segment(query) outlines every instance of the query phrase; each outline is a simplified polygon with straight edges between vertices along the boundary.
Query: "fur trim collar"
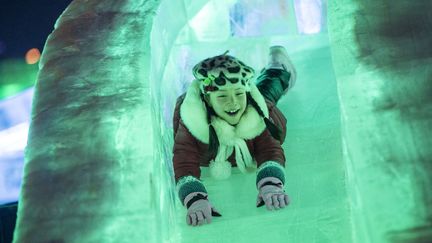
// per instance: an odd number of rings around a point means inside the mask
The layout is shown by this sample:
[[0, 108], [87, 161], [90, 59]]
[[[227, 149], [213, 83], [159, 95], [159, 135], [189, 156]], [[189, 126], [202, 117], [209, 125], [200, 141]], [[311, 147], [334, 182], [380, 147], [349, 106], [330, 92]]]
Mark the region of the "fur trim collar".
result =
[[[207, 115], [205, 105], [200, 96], [200, 92], [198, 80], [194, 80], [188, 89], [184, 100], [180, 108], [180, 116], [185, 125], [194, 137], [205, 144], [209, 144], [209, 129], [207, 121]], [[220, 143], [231, 146], [233, 142], [236, 138], [243, 139], [251, 139], [262, 133], [266, 127], [264, 122], [255, 109], [250, 105], [248, 105], [238, 124], [234, 127], [220, 117], [213, 116], [211, 123], [214, 127]], [[265, 117], [269, 118], [269, 112], [264, 98], [255, 85], [251, 81], [251, 95], [263, 112]]]

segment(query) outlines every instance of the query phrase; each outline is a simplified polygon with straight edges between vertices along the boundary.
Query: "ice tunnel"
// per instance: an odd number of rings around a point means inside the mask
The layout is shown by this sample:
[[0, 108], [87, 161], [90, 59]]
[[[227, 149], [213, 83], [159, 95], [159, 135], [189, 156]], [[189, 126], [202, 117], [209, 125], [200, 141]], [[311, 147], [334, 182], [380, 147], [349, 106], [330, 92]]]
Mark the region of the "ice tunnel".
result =
[[[314, 0], [183, 0], [121, 1], [74, 0], [58, 19], [43, 51], [33, 101], [16, 227], [14, 233], [14, 242], [348, 242], [432, 242], [432, 112], [431, 47], [432, 39], [430, 1], [400, 1], [388, 2], [356, 0], [338, 1]], [[242, 174], [235, 170], [229, 180], [216, 181], [209, 177], [207, 168], [202, 168], [202, 179], [213, 203], [223, 215], [208, 225], [193, 228], [185, 224], [185, 211], [176, 195], [172, 166], [172, 113], [176, 98], [185, 91], [192, 78], [190, 69], [199, 60], [228, 51], [259, 70], [266, 64], [268, 47], [274, 44], [285, 45], [297, 69], [298, 77], [296, 85], [277, 105], [288, 119], [286, 141], [283, 145], [287, 160], [285, 189], [293, 201], [286, 209], [271, 212], [255, 206], [256, 195], [255, 176]]]

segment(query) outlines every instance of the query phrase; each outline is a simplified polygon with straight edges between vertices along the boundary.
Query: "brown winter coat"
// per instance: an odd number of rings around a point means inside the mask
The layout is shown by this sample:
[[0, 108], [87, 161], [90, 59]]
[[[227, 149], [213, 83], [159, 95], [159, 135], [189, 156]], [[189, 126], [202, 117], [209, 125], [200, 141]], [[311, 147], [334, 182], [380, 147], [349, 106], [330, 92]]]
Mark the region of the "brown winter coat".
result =
[[[180, 111], [186, 95], [186, 93], [177, 98], [173, 119], [174, 144], [173, 151], [173, 163], [176, 183], [182, 176], [191, 175], [197, 178], [201, 176], [200, 166], [208, 166], [210, 162], [205, 160], [208, 152], [208, 138], [206, 143], [202, 141], [193, 135], [190, 130], [196, 128], [195, 122], [189, 122], [189, 130]], [[286, 119], [280, 110], [271, 102], [263, 98], [259, 91], [255, 91], [253, 97], [261, 107], [265, 104], [268, 109], [269, 119], [278, 126], [282, 131], [281, 141], [274, 139], [271, 135], [268, 130], [263, 128], [263, 131], [255, 134], [249, 139], [244, 139], [251, 155], [256, 162], [257, 168], [266, 161], [274, 161], [279, 162], [283, 167], [285, 164], [285, 156], [281, 145], [284, 141], [286, 133]], [[235, 157], [235, 150], [228, 159], [234, 168], [236, 166]], [[196, 114], [188, 114], [190, 115], [194, 116]], [[256, 98], [260, 95], [260, 99]], [[204, 134], [208, 131], [208, 127]]]

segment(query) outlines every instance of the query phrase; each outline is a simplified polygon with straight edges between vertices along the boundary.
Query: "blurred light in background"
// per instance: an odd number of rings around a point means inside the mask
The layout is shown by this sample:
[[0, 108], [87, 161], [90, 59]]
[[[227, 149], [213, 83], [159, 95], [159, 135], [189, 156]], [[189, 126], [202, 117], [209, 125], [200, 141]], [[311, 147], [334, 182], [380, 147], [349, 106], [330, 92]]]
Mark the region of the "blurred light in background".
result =
[[19, 59], [9, 59], [0, 61], [0, 100], [14, 96], [23, 91], [33, 86], [34, 86], [38, 70], [38, 65], [29, 65], [21, 58]]
[[40, 58], [40, 52], [37, 48], [33, 48], [29, 50], [28, 50], [25, 56], [26, 63], [29, 64], [34, 64], [38, 62]]
[[327, 0], [265, 0], [212, 0], [207, 3], [194, 17], [190, 19], [189, 24], [194, 37], [199, 41], [226, 41], [230, 36], [249, 37], [284, 35], [309, 34], [316, 34], [321, 32], [326, 18], [325, 7]]
[[19, 94], [4, 100], [0, 100], [0, 204], [17, 200], [18, 198], [23, 169], [24, 155], [24, 149], [27, 143], [27, 139], [31, 109], [31, 103], [33, 96], [34, 88], [29, 88]]
[[298, 29], [299, 33], [306, 34], [312, 34], [319, 33], [322, 27], [323, 17], [322, 10], [326, 8], [322, 8], [323, 2], [320, 0], [294, 0], [294, 5], [296, 16]]
[[286, 0], [268, 0], [264, 1], [260, 0], [239, 0], [230, 8], [230, 13], [231, 35], [236, 36], [247, 37], [269, 35], [283, 35], [296, 34], [295, 20], [291, 18], [293, 10], [291, 7], [290, 1]]
[[24, 149], [27, 142], [27, 136], [29, 124], [25, 122], [0, 132], [0, 204], [18, 200], [22, 177], [23, 173]]

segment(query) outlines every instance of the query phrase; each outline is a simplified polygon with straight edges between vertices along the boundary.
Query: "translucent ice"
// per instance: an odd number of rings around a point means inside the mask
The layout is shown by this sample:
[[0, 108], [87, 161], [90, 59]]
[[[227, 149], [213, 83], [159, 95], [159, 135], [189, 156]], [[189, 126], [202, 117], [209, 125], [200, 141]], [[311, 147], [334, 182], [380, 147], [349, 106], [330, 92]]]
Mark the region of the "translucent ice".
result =
[[[117, 1], [75, 0], [57, 21], [56, 29], [49, 37], [43, 54], [34, 98], [15, 238], [15, 242], [193, 242], [313, 242], [382, 242], [427, 239], [430, 216], [431, 151], [430, 86], [430, 56], [414, 48], [409, 52], [394, 47], [412, 42], [424, 50], [430, 50], [424, 39], [432, 35], [414, 34], [386, 43], [397, 31], [382, 26], [408, 23], [380, 19], [386, 6], [375, 1], [350, 1], [346, 4], [333, 3], [329, 7], [329, 41], [324, 20], [326, 1], [304, 1], [309, 7], [295, 5], [301, 2], [267, 1], [282, 7], [272, 12], [275, 18], [265, 18], [269, 13], [259, 13], [263, 1], [213, 1], [197, 0], [171, 1]], [[177, 199], [172, 170], [172, 112], [177, 96], [184, 92], [192, 78], [190, 69], [199, 60], [228, 51], [259, 70], [266, 65], [268, 47], [274, 44], [285, 45], [298, 71], [297, 85], [277, 104], [288, 119], [286, 141], [283, 145], [287, 160], [285, 189], [292, 199], [292, 204], [282, 210], [271, 212], [255, 206], [256, 195], [255, 176], [240, 174], [236, 169], [228, 181], [214, 181], [208, 175], [207, 168], [202, 168], [202, 179], [209, 192], [209, 197], [224, 217], [213, 219], [212, 224], [194, 228], [185, 224], [186, 212]], [[322, 17], [311, 16], [313, 32], [302, 31], [300, 19], [313, 12]], [[409, 16], [415, 8], [394, 4], [388, 11]], [[430, 31], [430, 16], [419, 10], [424, 21], [418, 21], [423, 31]], [[403, 62], [393, 62], [392, 54], [408, 58]], [[288, 26], [273, 31], [264, 26]], [[374, 23], [372, 31], [367, 32], [366, 23]], [[414, 4], [421, 9], [429, 9], [425, 0], [424, 5]], [[260, 16], [260, 22], [256, 22], [249, 16]], [[375, 33], [385, 33], [375, 40]], [[369, 37], [378, 42], [368, 43]]]

